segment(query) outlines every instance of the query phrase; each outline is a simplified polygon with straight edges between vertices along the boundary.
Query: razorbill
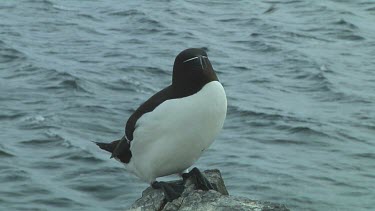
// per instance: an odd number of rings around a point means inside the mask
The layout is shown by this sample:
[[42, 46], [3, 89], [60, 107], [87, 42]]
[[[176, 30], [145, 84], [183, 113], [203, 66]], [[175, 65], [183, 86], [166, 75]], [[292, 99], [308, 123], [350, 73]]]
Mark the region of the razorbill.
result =
[[142, 180], [151, 184], [156, 188], [163, 185], [156, 185], [156, 178], [173, 174], [182, 174], [193, 164], [212, 143], [223, 126], [227, 109], [227, 101], [224, 89], [217, 77], [205, 51], [198, 48], [191, 48], [183, 51], [176, 56], [173, 68], [172, 84], [161, 90], [146, 101], [131, 115], [126, 124], [125, 133], [122, 139], [108, 143], [96, 143], [100, 148], [112, 153], [112, 157], [124, 164], [132, 172]]

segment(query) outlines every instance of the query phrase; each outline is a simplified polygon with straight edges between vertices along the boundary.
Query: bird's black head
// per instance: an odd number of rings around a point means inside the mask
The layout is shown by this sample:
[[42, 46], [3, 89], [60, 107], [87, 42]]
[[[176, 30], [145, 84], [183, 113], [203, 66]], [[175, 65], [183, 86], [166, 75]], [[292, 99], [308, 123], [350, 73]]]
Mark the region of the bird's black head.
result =
[[185, 50], [178, 54], [175, 60], [173, 69], [173, 73], [172, 84], [173, 88], [188, 95], [194, 94], [202, 88], [206, 84], [212, 81], [219, 81], [216, 75], [208, 58], [207, 53], [203, 50], [199, 48], [191, 48]]

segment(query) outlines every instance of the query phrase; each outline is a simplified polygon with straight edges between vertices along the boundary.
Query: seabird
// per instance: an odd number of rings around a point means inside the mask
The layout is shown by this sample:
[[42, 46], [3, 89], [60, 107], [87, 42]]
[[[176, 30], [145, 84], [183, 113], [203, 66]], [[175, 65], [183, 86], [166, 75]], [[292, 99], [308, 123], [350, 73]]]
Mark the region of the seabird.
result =
[[189, 174], [187, 169], [193, 165], [207, 148], [211, 145], [223, 126], [227, 109], [227, 101], [224, 89], [217, 77], [206, 52], [199, 48], [191, 48], [183, 51], [176, 56], [173, 68], [172, 84], [158, 92], [142, 104], [138, 108], [130, 117], [126, 123], [125, 134], [121, 139], [108, 143], [95, 143], [102, 149], [112, 153], [112, 157], [124, 164], [128, 170], [144, 181], [149, 183], [155, 188], [162, 188], [166, 194], [166, 198], [170, 201], [178, 197], [181, 191], [174, 191], [175, 187], [169, 188], [168, 183], [157, 182], [156, 178], [174, 174], [178, 174], [184, 177], [196, 176], [201, 189], [207, 190], [213, 188], [195, 167]]

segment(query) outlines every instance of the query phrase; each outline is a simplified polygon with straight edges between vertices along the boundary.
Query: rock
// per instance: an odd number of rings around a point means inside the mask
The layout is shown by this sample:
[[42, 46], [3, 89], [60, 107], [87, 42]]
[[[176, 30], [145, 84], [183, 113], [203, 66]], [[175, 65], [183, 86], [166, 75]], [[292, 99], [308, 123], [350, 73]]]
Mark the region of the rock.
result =
[[[199, 211], [225, 211], [229, 210], [240, 211], [288, 211], [289, 209], [284, 205], [268, 202], [253, 200], [241, 197], [229, 196], [220, 172], [219, 170], [206, 170], [204, 173], [208, 180], [215, 186], [218, 191], [211, 190], [209, 191], [195, 190], [195, 186], [190, 179], [187, 180], [184, 191], [180, 197], [171, 202], [164, 202], [164, 194], [161, 190], [157, 190], [150, 187], [143, 191], [142, 197], [133, 204], [129, 210], [136, 211], [192, 211], [190, 210]], [[178, 181], [173, 181], [170, 183], [175, 183]]]

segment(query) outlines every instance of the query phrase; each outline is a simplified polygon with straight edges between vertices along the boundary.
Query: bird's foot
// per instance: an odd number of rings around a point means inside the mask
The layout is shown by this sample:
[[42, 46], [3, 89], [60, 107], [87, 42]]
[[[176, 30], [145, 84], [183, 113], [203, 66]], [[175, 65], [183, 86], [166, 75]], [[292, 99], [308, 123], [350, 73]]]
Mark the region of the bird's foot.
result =
[[185, 183], [187, 179], [191, 178], [193, 182], [195, 185], [196, 189], [198, 189], [206, 191], [211, 190], [216, 190], [217, 192], [217, 188], [212, 185], [204, 175], [200, 172], [198, 168], [194, 167], [190, 172], [182, 174], [183, 180]]
[[151, 186], [155, 189], [162, 189], [164, 193], [165, 199], [167, 202], [171, 202], [175, 199], [179, 198], [184, 190], [184, 184], [179, 182], [180, 183], [174, 183], [160, 182], [156, 181], [151, 184]]

